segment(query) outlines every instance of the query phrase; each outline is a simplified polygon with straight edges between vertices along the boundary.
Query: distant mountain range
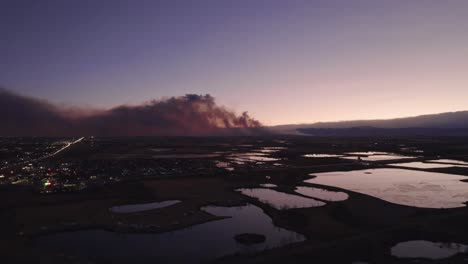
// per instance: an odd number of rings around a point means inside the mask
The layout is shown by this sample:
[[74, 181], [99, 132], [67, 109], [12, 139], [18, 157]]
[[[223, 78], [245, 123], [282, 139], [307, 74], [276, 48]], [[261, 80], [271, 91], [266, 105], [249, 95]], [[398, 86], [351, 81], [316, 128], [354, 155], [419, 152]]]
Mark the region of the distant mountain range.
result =
[[468, 136], [468, 111], [461, 111], [457, 112], [452, 112], [411, 117], [380, 120], [360, 120], [350, 121], [328, 122], [321, 122], [310, 124], [305, 124], [283, 125], [271, 127], [274, 132], [282, 134], [296, 134], [322, 136], [361, 136], [384, 135], [394, 136], [413, 135]]

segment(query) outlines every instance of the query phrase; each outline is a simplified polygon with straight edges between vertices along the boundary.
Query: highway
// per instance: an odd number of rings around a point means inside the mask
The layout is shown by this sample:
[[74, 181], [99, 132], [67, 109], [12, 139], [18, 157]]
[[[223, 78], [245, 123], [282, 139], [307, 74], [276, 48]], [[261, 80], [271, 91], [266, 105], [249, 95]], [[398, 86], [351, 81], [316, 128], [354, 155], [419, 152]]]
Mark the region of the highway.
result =
[[52, 157], [56, 155], [70, 147], [75, 144], [78, 143], [84, 139], [84, 137], [82, 137], [77, 140], [72, 142], [67, 143], [64, 147], [49, 155], [38, 159], [42, 159], [48, 157]]
[[68, 142], [65, 146], [58, 150], [53, 153], [43, 156], [39, 158], [29, 160], [21, 162], [21, 163], [14, 164], [1, 168], [0, 167], [0, 171], [2, 171], [8, 169], [12, 167], [23, 165], [28, 163], [35, 162], [48, 158], [53, 157], [57, 155], [63, 151], [82, 141], [85, 138], [83, 137], [80, 138], [72, 142]]

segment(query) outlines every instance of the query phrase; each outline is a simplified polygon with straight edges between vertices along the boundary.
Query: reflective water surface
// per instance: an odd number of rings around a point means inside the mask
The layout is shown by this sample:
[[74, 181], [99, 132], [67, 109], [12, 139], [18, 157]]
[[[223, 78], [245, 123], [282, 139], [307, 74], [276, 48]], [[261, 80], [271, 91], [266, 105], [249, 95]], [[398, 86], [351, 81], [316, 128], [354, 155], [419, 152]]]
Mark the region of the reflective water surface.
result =
[[[371, 155], [366, 157], [364, 156], [360, 156], [360, 159], [364, 161], [378, 161], [393, 160], [410, 159], [417, 158], [413, 156], [393, 155]], [[358, 160], [358, 156], [350, 156], [346, 157], [343, 157], [343, 159], [354, 160]]]
[[431, 163], [421, 162], [409, 162], [405, 163], [401, 163], [389, 164], [391, 165], [410, 168], [429, 169], [436, 168], [442, 168], [453, 167], [456, 165], [444, 164]]
[[258, 150], [256, 150], [256, 152], [267, 153], [272, 153], [279, 152], [279, 151], [287, 149], [286, 147], [264, 147]]
[[253, 152], [249, 152], [247, 153], [236, 153], [229, 156], [227, 158], [235, 163], [240, 164], [249, 163], [254, 162], [252, 163], [263, 162], [268, 162], [277, 161], [281, 159], [269, 157], [267, 153]]
[[215, 161], [215, 166], [219, 168], [222, 168], [228, 171], [232, 171], [235, 169], [232, 166], [232, 164], [228, 162], [222, 161], [217, 161], [219, 160]]
[[393, 203], [411, 206], [429, 208], [452, 208], [465, 206], [464, 202], [468, 200], [468, 183], [462, 182], [468, 178], [463, 176], [441, 173], [399, 169], [370, 169], [357, 171], [339, 172], [315, 173], [316, 178], [306, 180], [306, 182], [337, 187], [373, 196]]
[[255, 188], [251, 189], [243, 188], [237, 190], [243, 194], [257, 199], [261, 202], [265, 203], [275, 208], [280, 210], [284, 209], [297, 208], [312, 207], [316, 207], [325, 205], [324, 202], [309, 198], [305, 198], [300, 196], [276, 191], [274, 190], [262, 188]]
[[453, 164], [468, 166], [468, 162], [459, 160], [445, 159], [439, 159], [437, 160], [429, 160], [428, 162], [440, 163]]
[[343, 155], [333, 154], [307, 154], [303, 155], [303, 157], [310, 158], [336, 158], [343, 157]]
[[298, 188], [297, 186], [295, 192], [299, 193], [306, 196], [313, 198], [316, 198], [327, 201], [343, 201], [349, 198], [348, 194], [341, 192], [329, 191], [321, 188], [307, 187], [303, 186], [299, 186]]
[[421, 258], [432, 259], [436, 260], [439, 259], [443, 259], [451, 257], [459, 253], [466, 253], [468, 250], [468, 246], [462, 244], [452, 243], [448, 243], [434, 242], [422, 240], [417, 240], [413, 241], [402, 242], [397, 244], [391, 248], [391, 255], [400, 258]]
[[133, 213], [163, 208], [166, 207], [179, 203], [181, 201], [175, 200], [168, 200], [170, 201], [156, 202], [150, 203], [136, 204], [124, 205], [111, 207], [109, 210], [113, 213]]
[[153, 155], [153, 158], [158, 159], [187, 159], [204, 158], [208, 158], [217, 157], [221, 155], [216, 153], [200, 154], [189, 154], [185, 153], [183, 154], [167, 154]]
[[278, 187], [276, 184], [266, 183], [264, 184], [260, 184], [261, 187], [269, 188], [273, 188]]
[[[259, 208], [251, 205], [236, 207], [221, 207], [209, 206], [201, 209], [213, 215], [232, 217], [226, 219], [214, 221], [171, 232], [158, 234], [144, 233], [117, 233], [98, 229], [81, 231], [68, 232], [53, 234], [41, 237], [35, 241], [35, 245], [41, 248], [47, 248], [90, 258], [97, 261], [112, 263], [197, 263], [212, 260], [229, 254], [259, 251], [269, 248], [278, 247], [291, 243], [306, 240], [303, 235], [273, 225], [272, 219]], [[240, 244], [235, 241], [234, 236], [243, 233], [252, 233], [265, 235], [267, 239], [263, 243], [247, 245]]]
[[368, 151], [366, 152], [348, 152], [344, 154], [351, 155], [362, 155], [366, 156], [375, 155], [385, 155], [392, 154], [387, 152], [372, 151]]

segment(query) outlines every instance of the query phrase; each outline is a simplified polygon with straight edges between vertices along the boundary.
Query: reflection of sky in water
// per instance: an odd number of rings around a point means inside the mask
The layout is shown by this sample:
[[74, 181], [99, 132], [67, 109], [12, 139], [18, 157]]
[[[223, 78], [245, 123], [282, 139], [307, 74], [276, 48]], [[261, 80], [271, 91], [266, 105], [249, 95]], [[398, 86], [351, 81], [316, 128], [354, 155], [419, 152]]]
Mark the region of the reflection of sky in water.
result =
[[383, 152], [373, 151], [368, 151], [366, 152], [348, 152], [343, 154], [350, 155], [362, 155], [366, 156], [375, 155], [390, 155], [394, 153]]
[[234, 153], [228, 156], [227, 159], [231, 160], [233, 163], [237, 164], [254, 163], [258, 163], [271, 162], [281, 160], [278, 158], [273, 158], [269, 156], [270, 154], [278, 152], [282, 150], [287, 149], [286, 147], [264, 147], [260, 149], [253, 150], [250, 152], [238, 153]]
[[468, 183], [460, 181], [468, 178], [463, 176], [440, 173], [398, 169], [375, 169], [371, 170], [364, 170], [344, 172], [336, 172], [318, 173], [312, 174], [318, 177], [305, 181], [311, 183], [333, 186], [373, 196], [393, 203], [417, 207], [434, 208], [448, 208], [463, 207], [465, 201], [468, 201]]
[[445, 159], [440, 159], [438, 160], [429, 160], [426, 162], [443, 163], [452, 164], [463, 165], [468, 166], [468, 162], [464, 161], [457, 160]]
[[238, 164], [242, 164], [246, 162], [266, 162], [277, 161], [281, 159], [268, 157], [266, 153], [253, 152], [249, 152], [247, 153], [237, 153], [227, 157], [230, 160]]
[[428, 169], [437, 168], [442, 168], [453, 167], [456, 165], [444, 164], [429, 163], [421, 162], [410, 162], [406, 163], [402, 163], [388, 164], [391, 165], [403, 167], [412, 168]]
[[414, 147], [403, 147], [399, 149], [402, 151], [404, 151], [418, 153], [424, 153], [424, 151], [416, 148]]
[[279, 152], [279, 151], [287, 149], [286, 147], [264, 147], [258, 150], [254, 150], [257, 152], [264, 153], [272, 153]]
[[[364, 157], [359, 157], [364, 161], [374, 161], [393, 160], [408, 159], [417, 158], [412, 156], [394, 155], [370, 155], [372, 156]], [[358, 160], [358, 157], [356, 156], [351, 157], [351, 156], [349, 157], [343, 157], [343, 159], [356, 160]]]
[[316, 207], [325, 205], [325, 203], [314, 199], [302, 197], [301, 196], [280, 192], [274, 190], [261, 188], [255, 188], [251, 189], [244, 188], [236, 190], [243, 194], [257, 199], [261, 202], [265, 203], [279, 210], [293, 208]]
[[215, 163], [216, 167], [225, 169], [225, 170], [229, 171], [233, 171], [234, 169], [229, 162], [219, 161], [215, 161]]
[[[87, 257], [97, 261], [102, 261], [112, 263], [197, 263], [212, 260], [219, 257], [236, 253], [244, 253], [264, 250], [268, 248], [279, 247], [291, 243], [305, 240], [305, 237], [297, 233], [273, 225], [272, 219], [259, 208], [251, 205], [237, 207], [216, 207], [212, 206], [201, 208], [206, 212], [220, 216], [230, 216], [231, 218], [209, 222], [191, 227], [161, 234], [141, 233], [118, 233], [102, 230], [92, 230], [58, 233], [38, 238], [35, 242], [39, 247], [62, 251]], [[250, 245], [237, 244], [233, 236], [242, 233], [253, 233], [265, 235], [267, 240], [263, 243]]]
[[451, 257], [459, 253], [466, 253], [468, 250], [468, 246], [462, 244], [452, 243], [440, 243], [428, 241], [420, 240], [411, 241], [403, 242], [396, 244], [391, 250], [391, 255], [400, 258], [415, 258], [438, 259], [443, 259]]
[[124, 205], [111, 207], [110, 211], [114, 213], [133, 213], [151, 210], [158, 209], [170, 206], [178, 203], [181, 201], [175, 200], [170, 200], [168, 201], [158, 202], [139, 204]]
[[173, 150], [169, 148], [150, 148], [151, 151], [156, 152], [163, 152]]
[[153, 155], [153, 158], [158, 159], [184, 159], [203, 158], [208, 158], [217, 157], [221, 155], [219, 154], [165, 154], [167, 155], [162, 154], [160, 155]]
[[266, 183], [264, 184], [260, 184], [259, 186], [267, 188], [274, 188], [278, 186], [276, 184]]
[[303, 155], [303, 157], [310, 158], [336, 158], [341, 157], [344, 155], [330, 154], [307, 154]]
[[299, 193], [306, 196], [313, 198], [316, 198], [327, 201], [343, 201], [349, 198], [348, 194], [341, 192], [329, 191], [321, 188], [309, 187], [300, 186], [295, 189], [295, 192]]

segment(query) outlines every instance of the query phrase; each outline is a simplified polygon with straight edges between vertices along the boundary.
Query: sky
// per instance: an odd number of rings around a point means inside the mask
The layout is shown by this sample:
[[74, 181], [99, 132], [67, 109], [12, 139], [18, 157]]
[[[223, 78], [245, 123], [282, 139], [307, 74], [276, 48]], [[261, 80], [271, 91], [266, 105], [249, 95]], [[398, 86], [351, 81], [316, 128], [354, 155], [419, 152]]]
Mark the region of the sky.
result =
[[168, 0], [164, 1], [150, 0], [0, 0], [0, 86], [18, 94], [46, 99], [58, 104], [100, 108], [109, 108], [124, 104], [134, 105], [148, 100], [188, 94], [210, 94], [221, 104], [238, 112], [248, 111], [250, 115], [268, 125], [359, 119], [391, 118], [468, 109], [468, 1], [460, 0], [431, 1], [391, 0], [354, 1], [312, 0]]

